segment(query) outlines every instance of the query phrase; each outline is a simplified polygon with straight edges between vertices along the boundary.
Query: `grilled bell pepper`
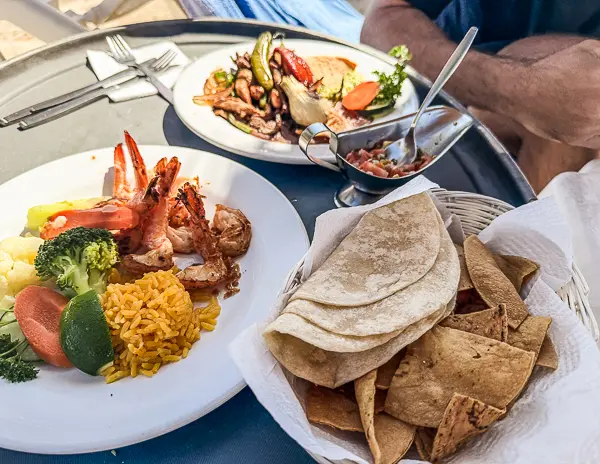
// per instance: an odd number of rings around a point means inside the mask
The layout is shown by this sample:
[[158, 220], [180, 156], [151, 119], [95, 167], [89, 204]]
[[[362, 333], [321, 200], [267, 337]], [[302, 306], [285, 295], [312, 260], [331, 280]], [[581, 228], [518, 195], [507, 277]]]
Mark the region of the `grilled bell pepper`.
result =
[[228, 116], [228, 121], [235, 127], [244, 132], [248, 134], [252, 134], [252, 128], [246, 124], [237, 120], [234, 115], [230, 113]]
[[313, 74], [305, 60], [297, 55], [291, 50], [283, 48], [276, 48], [275, 51], [281, 55], [283, 68], [287, 75], [291, 75], [304, 85], [309, 86], [313, 84]]
[[270, 48], [272, 41], [272, 34], [267, 31], [260, 34], [255, 45], [255, 47], [251, 56], [251, 65], [253, 73], [258, 83], [268, 92], [273, 88], [273, 77], [268, 63]]

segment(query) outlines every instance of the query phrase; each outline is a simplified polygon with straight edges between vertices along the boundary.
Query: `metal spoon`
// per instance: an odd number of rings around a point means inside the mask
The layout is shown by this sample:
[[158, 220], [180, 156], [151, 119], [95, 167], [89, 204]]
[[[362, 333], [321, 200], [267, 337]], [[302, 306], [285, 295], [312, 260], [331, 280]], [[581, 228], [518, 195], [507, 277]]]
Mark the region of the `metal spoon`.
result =
[[424, 99], [418, 111], [415, 115], [408, 132], [405, 137], [387, 146], [385, 150], [385, 157], [390, 160], [395, 160], [397, 165], [411, 164], [415, 161], [417, 154], [417, 144], [415, 136], [415, 129], [422, 114], [456, 70], [468, 52], [478, 31], [477, 27], [471, 27], [465, 36], [459, 44], [443, 68]]

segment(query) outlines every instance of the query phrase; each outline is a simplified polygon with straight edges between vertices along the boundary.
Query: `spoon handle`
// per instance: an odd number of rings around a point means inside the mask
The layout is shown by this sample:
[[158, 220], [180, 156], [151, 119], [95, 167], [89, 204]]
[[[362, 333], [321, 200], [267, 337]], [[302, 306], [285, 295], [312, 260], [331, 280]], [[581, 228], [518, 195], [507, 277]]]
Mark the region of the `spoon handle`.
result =
[[423, 101], [411, 125], [411, 130], [415, 128], [419, 119], [424, 111], [430, 104], [456, 70], [466, 55], [470, 48], [478, 31], [477, 27], [471, 27], [450, 57], [440, 72]]

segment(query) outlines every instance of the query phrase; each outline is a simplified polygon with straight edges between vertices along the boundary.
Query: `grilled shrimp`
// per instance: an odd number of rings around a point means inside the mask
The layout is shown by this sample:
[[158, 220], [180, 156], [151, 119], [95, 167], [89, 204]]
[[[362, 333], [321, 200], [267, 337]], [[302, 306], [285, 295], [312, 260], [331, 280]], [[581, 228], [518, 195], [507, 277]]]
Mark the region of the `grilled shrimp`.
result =
[[186, 183], [180, 190], [179, 198], [190, 212], [190, 225], [195, 249], [203, 259], [204, 263], [190, 266], [177, 274], [178, 278], [187, 289], [212, 287], [233, 282], [239, 280], [239, 266], [223, 255], [219, 249], [217, 238], [211, 229], [205, 213], [202, 197], [193, 185]]
[[144, 224], [144, 231], [141, 243], [141, 248], [134, 254], [126, 255], [122, 261], [125, 268], [134, 273], [142, 273], [160, 270], [168, 270], [174, 266], [173, 257], [173, 246], [167, 235], [169, 203], [169, 193], [174, 182], [180, 167], [179, 161], [174, 157], [167, 164], [166, 159], [160, 160], [157, 166], [155, 180], [158, 199], [157, 204], [149, 213]]
[[146, 168], [145, 163], [138, 148], [137, 144], [127, 131], [124, 131], [124, 134], [126, 143], [134, 169], [134, 172], [136, 184], [136, 188], [139, 190], [144, 190], [148, 184], [148, 177]]
[[251, 223], [247, 218], [240, 210], [231, 208], [217, 203], [212, 228], [218, 237], [218, 246], [223, 255], [230, 257], [235, 257], [243, 255], [249, 247], [252, 234], [251, 229]]
[[113, 194], [113, 199], [126, 200], [130, 199], [132, 195], [132, 191], [127, 179], [127, 170], [125, 156], [123, 149], [123, 145], [120, 143], [115, 147], [114, 154], [114, 171]]

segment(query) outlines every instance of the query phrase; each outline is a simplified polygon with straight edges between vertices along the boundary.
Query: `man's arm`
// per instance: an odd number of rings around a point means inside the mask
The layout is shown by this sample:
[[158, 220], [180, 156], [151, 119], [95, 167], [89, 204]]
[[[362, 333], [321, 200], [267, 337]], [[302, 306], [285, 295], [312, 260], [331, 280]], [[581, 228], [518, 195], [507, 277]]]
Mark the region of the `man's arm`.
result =
[[[533, 132], [543, 137], [595, 148], [600, 147], [600, 103], [600, 84], [591, 81], [600, 78], [600, 42], [570, 36], [542, 36], [529, 39], [533, 55], [529, 58], [522, 55], [518, 58], [489, 55], [472, 50], [444, 88], [467, 106], [473, 106], [511, 117]], [[421, 73], [433, 81], [456, 46], [426, 15], [403, 0], [376, 0], [363, 25], [361, 41], [384, 51], [398, 44], [407, 44], [413, 55], [412, 65]], [[548, 56], [540, 50], [549, 50]], [[590, 98], [594, 105], [589, 105]]]
[[[408, 2], [401, 0], [376, 0], [375, 4], [366, 18], [361, 35], [361, 41], [376, 48], [386, 51], [399, 44], [406, 44], [413, 55], [412, 66], [429, 79], [434, 80], [456, 46], [423, 12], [411, 6]], [[513, 87], [519, 83], [524, 70], [522, 64], [513, 60], [500, 59], [475, 51], [471, 51], [445, 87], [448, 91], [466, 105], [498, 111], [502, 105], [503, 112], [512, 112], [511, 102], [509, 96], [520, 90]]]

